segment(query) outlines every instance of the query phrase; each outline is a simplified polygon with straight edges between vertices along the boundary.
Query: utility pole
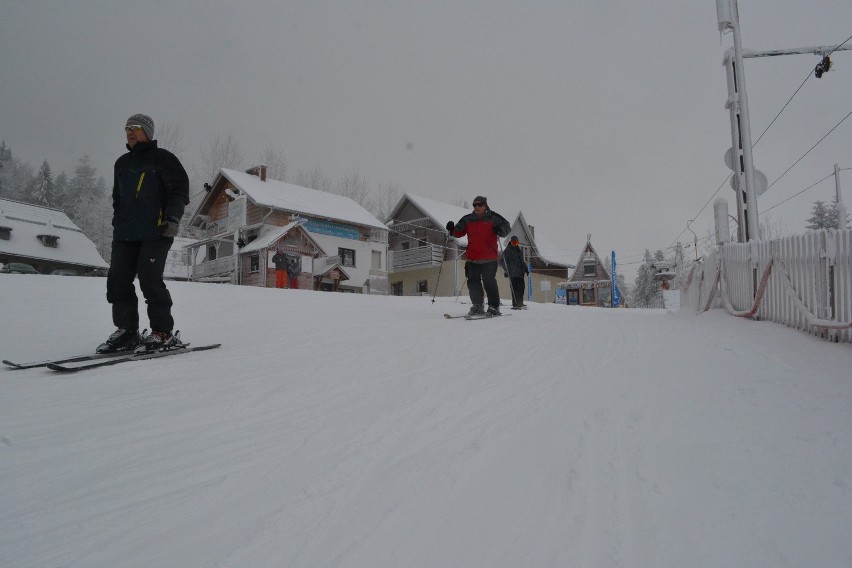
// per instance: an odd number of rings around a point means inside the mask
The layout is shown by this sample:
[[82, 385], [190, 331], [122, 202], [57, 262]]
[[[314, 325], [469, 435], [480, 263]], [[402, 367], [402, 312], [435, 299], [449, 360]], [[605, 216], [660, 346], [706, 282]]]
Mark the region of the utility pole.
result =
[[[733, 36], [733, 52], [727, 51], [723, 62], [727, 70], [728, 88], [728, 98], [725, 106], [730, 110], [732, 134], [732, 168], [737, 179], [738, 211], [740, 218], [740, 238], [745, 242], [759, 238], [758, 226], [758, 216], [754, 182], [754, 172], [749, 114], [743, 65], [743, 58], [737, 0], [717, 0], [717, 10], [718, 24], [720, 32], [731, 31]], [[745, 196], [741, 195], [743, 187]]]
[[806, 47], [758, 52], [742, 48], [737, 0], [716, 0], [719, 32], [732, 32], [734, 46], [726, 51], [723, 61], [727, 71], [728, 97], [725, 105], [730, 111], [732, 147], [725, 156], [726, 163], [734, 172], [731, 184], [737, 194], [738, 240], [744, 242], [759, 238], [758, 213], [756, 199], [767, 187], [764, 174], [754, 170], [748, 102], [746, 91], [743, 62], [744, 58], [751, 58], [798, 54], [815, 54], [822, 58], [815, 68], [815, 75], [818, 79], [831, 68], [830, 53], [852, 49], [852, 45]]
[[839, 177], [840, 168], [836, 162], [834, 165], [834, 172], [836, 184], [836, 210], [838, 218], [838, 230], [845, 230], [847, 227], [847, 219], [846, 206], [842, 199], [840, 182]]

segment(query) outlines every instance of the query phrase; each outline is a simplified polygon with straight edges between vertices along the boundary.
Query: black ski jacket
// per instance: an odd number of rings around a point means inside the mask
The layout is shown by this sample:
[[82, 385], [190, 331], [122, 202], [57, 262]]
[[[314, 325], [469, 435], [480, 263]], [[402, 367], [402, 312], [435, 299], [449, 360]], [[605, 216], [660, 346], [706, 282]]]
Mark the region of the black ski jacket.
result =
[[119, 241], [153, 241], [159, 236], [158, 227], [167, 217], [179, 221], [189, 200], [189, 183], [187, 173], [176, 156], [167, 150], [158, 148], [156, 140], [149, 142], [137, 142], [133, 148], [128, 147], [129, 152], [119, 157], [114, 165], [113, 208], [113, 239]]
[[508, 244], [503, 252], [501, 264], [504, 271], [508, 273], [510, 277], [515, 278], [519, 277], [522, 278], [528, 273], [528, 269], [523, 259], [523, 255], [520, 246], [515, 246]]
[[289, 264], [289, 257], [285, 253], [278, 251], [272, 256], [272, 261], [275, 265], [276, 270], [288, 270]]

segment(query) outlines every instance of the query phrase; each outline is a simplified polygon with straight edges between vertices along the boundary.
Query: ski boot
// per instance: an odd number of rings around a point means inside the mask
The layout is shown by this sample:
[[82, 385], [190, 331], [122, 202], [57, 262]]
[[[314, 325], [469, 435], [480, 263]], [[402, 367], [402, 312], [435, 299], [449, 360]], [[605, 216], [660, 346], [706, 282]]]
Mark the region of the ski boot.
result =
[[96, 348], [96, 353], [107, 353], [123, 351], [133, 351], [139, 344], [143, 340], [137, 330], [128, 330], [119, 328], [108, 337], [107, 340]]
[[489, 306], [487, 310], [485, 315], [488, 317], [493, 317], [500, 316], [502, 315], [499, 309], [499, 306]]
[[141, 341], [134, 351], [137, 355], [157, 351], [167, 351], [184, 347], [179, 337], [179, 332], [172, 333], [153, 330], [148, 334], [143, 336]]
[[469, 316], [480, 316], [485, 314], [484, 306], [481, 304], [473, 304], [468, 313]]

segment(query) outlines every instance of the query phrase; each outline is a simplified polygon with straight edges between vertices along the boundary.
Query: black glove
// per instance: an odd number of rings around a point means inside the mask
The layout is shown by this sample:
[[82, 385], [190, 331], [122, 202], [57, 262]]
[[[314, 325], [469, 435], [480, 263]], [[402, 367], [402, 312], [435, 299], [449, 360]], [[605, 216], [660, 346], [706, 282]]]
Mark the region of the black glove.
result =
[[179, 225], [179, 221], [173, 217], [167, 217], [158, 227], [159, 234], [165, 237], [170, 238], [174, 238], [178, 233]]
[[510, 277], [509, 276], [508, 272], [504, 272], [504, 277], [506, 278]]
[[449, 221], [446, 225], [446, 228], [449, 233], [453, 233], [455, 229], [455, 225], [453, 221]]

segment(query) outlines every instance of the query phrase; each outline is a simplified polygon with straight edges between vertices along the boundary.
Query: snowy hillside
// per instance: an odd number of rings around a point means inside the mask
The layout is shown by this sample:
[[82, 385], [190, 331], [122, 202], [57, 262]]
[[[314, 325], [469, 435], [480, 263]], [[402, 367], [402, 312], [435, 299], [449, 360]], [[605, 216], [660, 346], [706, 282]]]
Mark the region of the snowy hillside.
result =
[[[295, 568], [741, 567], [852, 566], [852, 349], [773, 324], [747, 321], [718, 312], [694, 316], [664, 311], [586, 309], [545, 304], [492, 321], [444, 320], [441, 313], [467, 311], [452, 299], [377, 297], [171, 282], [177, 325], [192, 343], [223, 342], [222, 349], [62, 376], [47, 370], [0, 371], [0, 566], [20, 568], [212, 567]], [[112, 331], [102, 278], [0, 275], [0, 357], [22, 361], [86, 351]]]

